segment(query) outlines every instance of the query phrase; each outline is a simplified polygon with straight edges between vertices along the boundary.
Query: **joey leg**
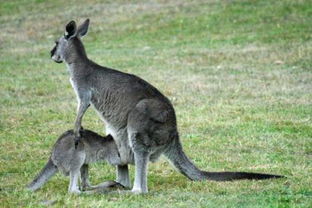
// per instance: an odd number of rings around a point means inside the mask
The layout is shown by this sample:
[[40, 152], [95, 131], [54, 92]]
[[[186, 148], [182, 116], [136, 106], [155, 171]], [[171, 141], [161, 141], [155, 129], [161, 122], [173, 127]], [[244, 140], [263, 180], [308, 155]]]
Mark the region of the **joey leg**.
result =
[[85, 164], [81, 167], [80, 171], [81, 177], [81, 190], [84, 191], [89, 188], [93, 188], [92, 187], [89, 181], [88, 165], [89, 164]]
[[79, 194], [81, 193], [79, 189], [78, 182], [79, 176], [79, 172], [78, 170], [76, 171], [70, 171], [70, 182], [68, 190], [69, 193]]

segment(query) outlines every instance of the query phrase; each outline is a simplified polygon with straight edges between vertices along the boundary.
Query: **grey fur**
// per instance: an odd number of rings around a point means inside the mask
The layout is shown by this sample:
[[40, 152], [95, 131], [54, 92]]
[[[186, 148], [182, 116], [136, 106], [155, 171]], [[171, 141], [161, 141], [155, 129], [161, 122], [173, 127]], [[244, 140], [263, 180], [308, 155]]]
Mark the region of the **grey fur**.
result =
[[27, 187], [28, 190], [35, 191], [45, 184], [58, 170], [56, 166], [53, 163], [51, 159], [49, 159], [47, 163], [44, 167], [36, 177]]
[[[145, 193], [148, 191], [147, 186], [147, 165], [148, 161], [156, 161], [160, 155], [164, 153], [181, 172], [189, 178], [193, 180], [202, 180], [206, 179], [217, 180], [222, 179], [224, 173], [210, 175], [205, 174], [194, 166], [185, 155], [180, 144], [179, 139], [174, 108], [169, 100], [153, 86], [135, 75], [125, 73], [96, 64], [87, 57], [84, 47], [81, 41], [79, 31], [87, 31], [89, 24], [89, 20], [86, 20], [76, 31], [72, 31], [75, 26], [72, 20], [66, 28], [73, 28], [66, 33], [70, 34], [76, 34], [69, 37], [61, 37], [56, 46], [51, 52], [52, 59], [57, 62], [65, 61], [69, 70], [71, 83], [77, 95], [78, 104], [77, 118], [75, 124], [75, 131], [78, 138], [82, 117], [90, 104], [94, 107], [105, 124], [106, 128], [106, 133], [112, 134], [121, 155], [121, 162], [117, 168], [117, 181], [126, 186], [130, 186], [128, 170], [124, 167], [128, 164], [135, 164], [135, 176], [134, 185], [132, 191], [137, 193]], [[227, 173], [225, 178], [228, 179]], [[234, 175], [232, 179], [236, 179]]]
[[[54, 144], [50, 158], [45, 166], [38, 175], [27, 187], [29, 190], [34, 191], [38, 189], [46, 183], [57, 171], [70, 176], [70, 182], [68, 191], [72, 193], [80, 193], [78, 185], [78, 179], [81, 175], [81, 189], [84, 190], [88, 188], [96, 188], [96, 186], [91, 186], [89, 182], [88, 169], [88, 164], [100, 161], [105, 161], [110, 164], [115, 165], [120, 163], [120, 159], [118, 149], [113, 139], [109, 134], [107, 137], [103, 137], [89, 130], [81, 130], [81, 137], [77, 147], [74, 146], [74, 140], [75, 136], [73, 130], [69, 130], [60, 136], [56, 143]], [[112, 184], [119, 185], [116, 182], [110, 182], [110, 187]]]

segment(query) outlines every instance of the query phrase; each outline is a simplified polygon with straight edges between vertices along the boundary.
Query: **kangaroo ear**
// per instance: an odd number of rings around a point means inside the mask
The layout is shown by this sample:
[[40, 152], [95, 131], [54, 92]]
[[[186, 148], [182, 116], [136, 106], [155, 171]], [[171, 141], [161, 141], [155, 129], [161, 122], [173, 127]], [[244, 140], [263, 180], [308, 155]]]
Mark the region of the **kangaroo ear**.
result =
[[65, 39], [69, 39], [73, 37], [77, 34], [77, 27], [75, 21], [74, 22], [73, 20], [69, 22], [66, 26], [65, 33], [64, 35]]
[[90, 21], [91, 20], [87, 19], [78, 27], [78, 29], [77, 33], [79, 37], [82, 37], [86, 35], [87, 34]]

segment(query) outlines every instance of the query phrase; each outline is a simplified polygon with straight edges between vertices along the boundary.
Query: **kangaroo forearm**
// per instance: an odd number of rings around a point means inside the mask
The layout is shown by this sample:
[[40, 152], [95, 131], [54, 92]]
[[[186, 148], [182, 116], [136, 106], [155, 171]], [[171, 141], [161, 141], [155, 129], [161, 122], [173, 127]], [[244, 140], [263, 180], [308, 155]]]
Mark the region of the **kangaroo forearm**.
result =
[[75, 122], [74, 129], [74, 133], [78, 136], [79, 136], [79, 132], [81, 128], [81, 125], [83, 117], [85, 113], [89, 106], [89, 103], [81, 103], [80, 105], [79, 103], [78, 110]]

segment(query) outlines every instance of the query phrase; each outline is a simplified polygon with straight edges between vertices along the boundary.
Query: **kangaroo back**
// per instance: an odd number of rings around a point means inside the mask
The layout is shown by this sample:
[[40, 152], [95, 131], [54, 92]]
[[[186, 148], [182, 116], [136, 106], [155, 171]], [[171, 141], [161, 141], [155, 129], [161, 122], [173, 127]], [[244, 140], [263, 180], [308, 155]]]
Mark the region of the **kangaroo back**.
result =
[[178, 170], [180, 172], [187, 177], [192, 180], [204, 180], [225, 181], [247, 179], [251, 180], [252, 179], [260, 180], [272, 178], [279, 178], [284, 177], [279, 175], [264, 174], [260, 173], [238, 172], [211, 172], [203, 171], [197, 168], [189, 159], [185, 154], [183, 150], [180, 142], [178, 136], [176, 137], [168, 148], [164, 153], [164, 154], [169, 160]]
[[31, 191], [35, 191], [45, 184], [57, 171], [58, 170], [56, 166], [53, 163], [51, 159], [49, 159], [49, 160], [42, 170], [40, 172], [35, 178], [27, 187], [27, 189]]

